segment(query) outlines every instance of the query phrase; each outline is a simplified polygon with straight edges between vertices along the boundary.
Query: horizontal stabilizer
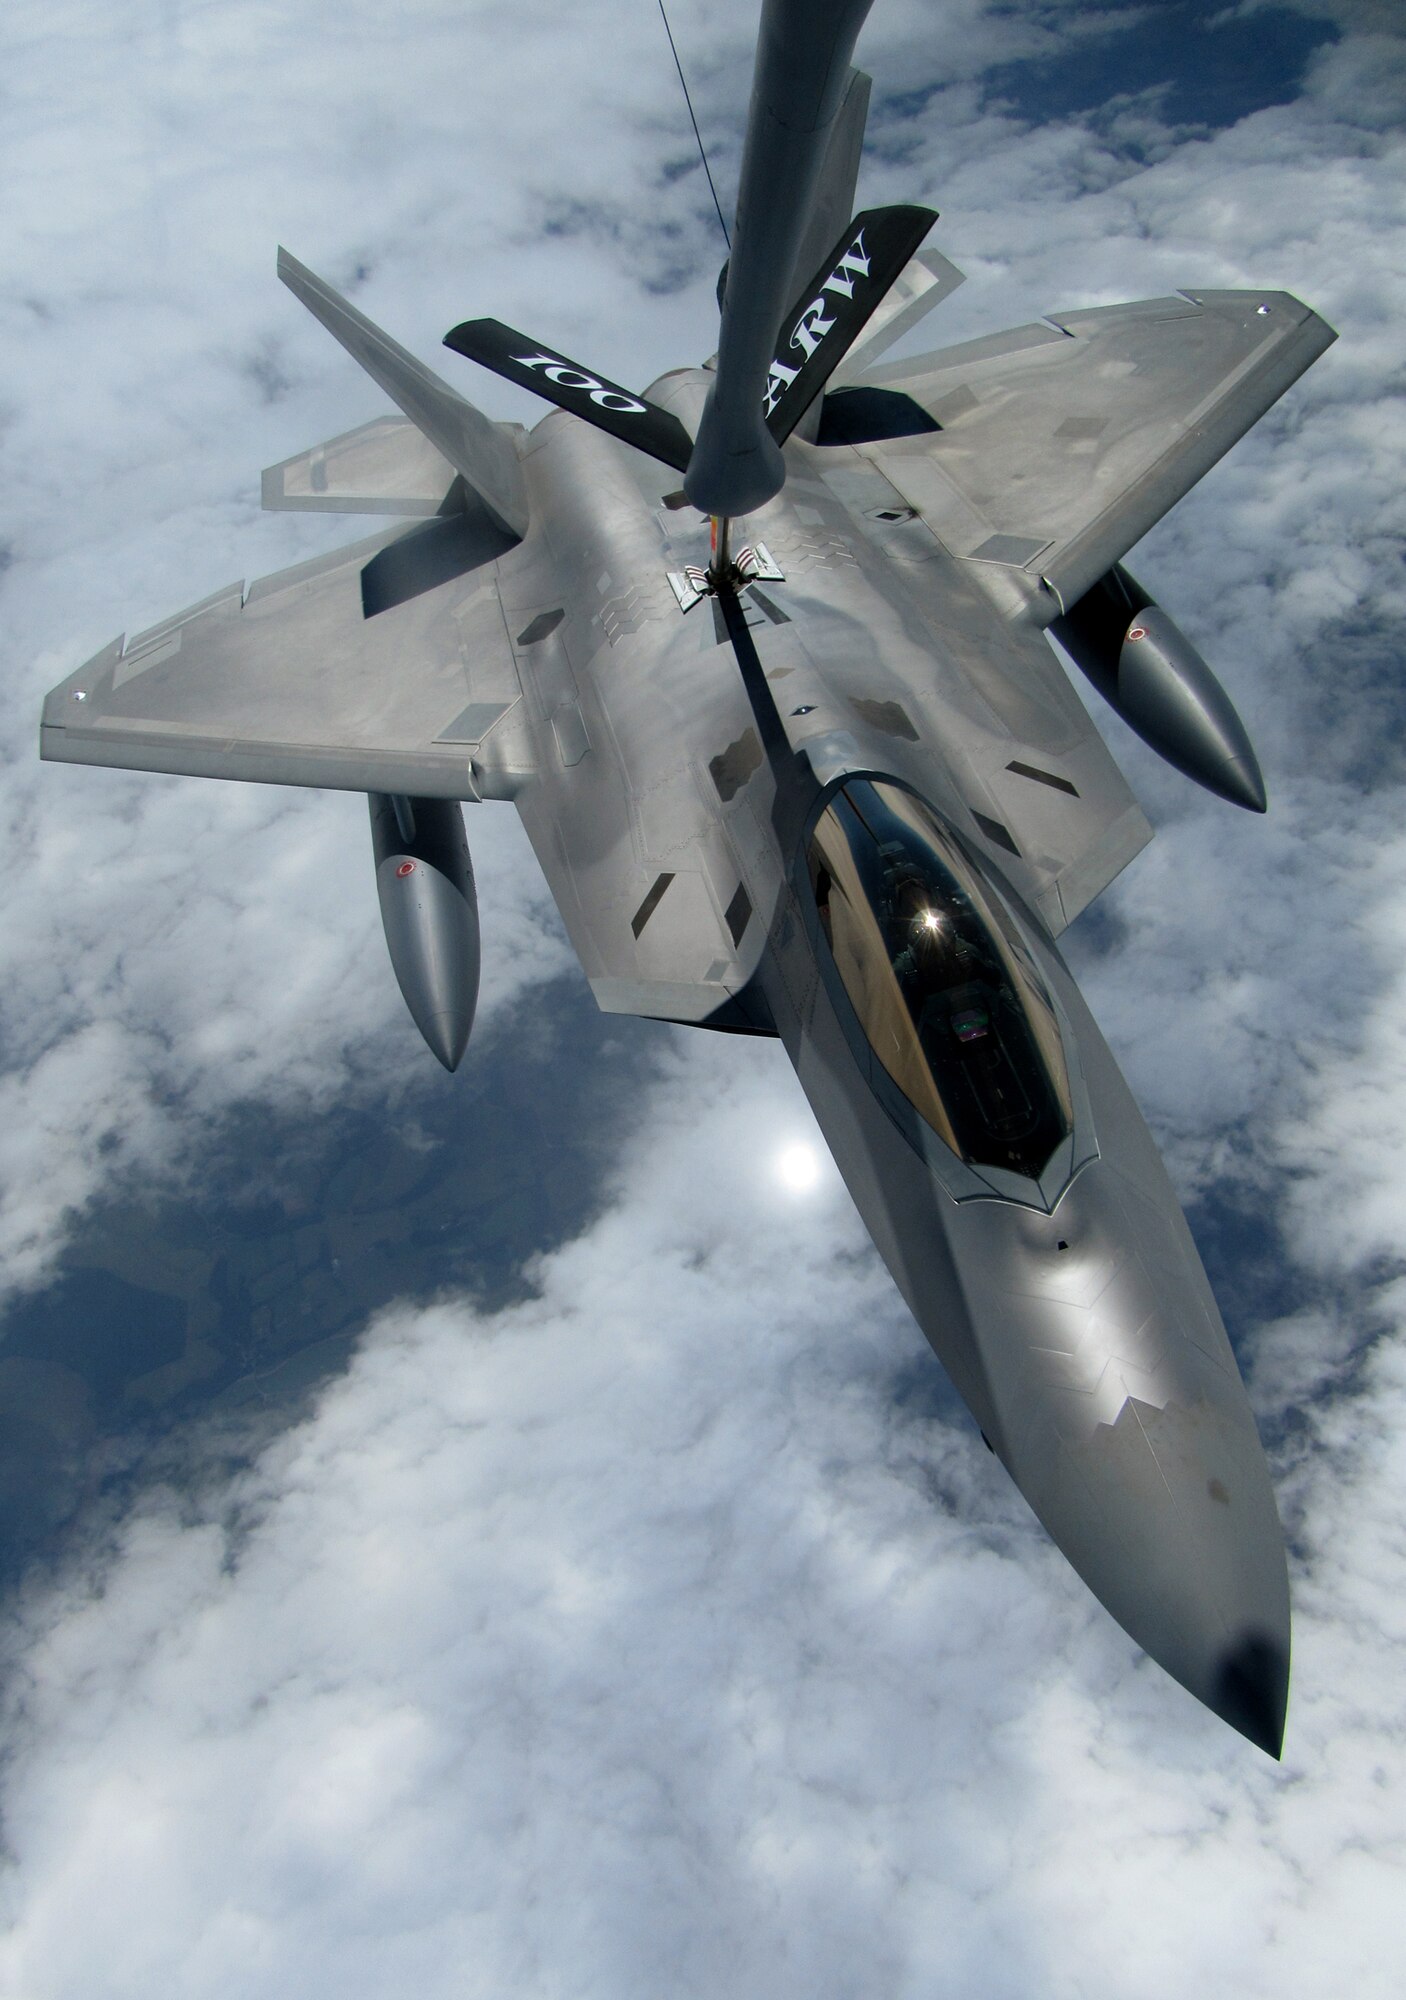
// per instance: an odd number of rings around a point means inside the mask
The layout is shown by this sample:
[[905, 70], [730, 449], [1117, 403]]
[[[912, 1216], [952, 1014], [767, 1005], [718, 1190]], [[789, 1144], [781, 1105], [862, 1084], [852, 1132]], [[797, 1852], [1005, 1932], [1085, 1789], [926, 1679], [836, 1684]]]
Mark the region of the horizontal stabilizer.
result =
[[262, 473], [262, 506], [268, 510], [432, 516], [440, 512], [458, 475], [454, 467], [413, 422], [401, 416], [383, 416], [269, 468]]
[[768, 427], [778, 446], [788, 438], [907, 266], [937, 217], [936, 212], [913, 204], [862, 211], [848, 226], [783, 320], [762, 401]]
[[524, 480], [510, 433], [491, 421], [281, 247], [277, 267], [280, 278], [477, 492], [499, 522], [520, 539], [527, 532], [529, 513]]
[[798, 293], [810, 275], [824, 262], [830, 247], [856, 210], [856, 193], [873, 80], [859, 69], [851, 69], [840, 107], [833, 122], [806, 224], [800, 239], [786, 291], [788, 296]]
[[920, 250], [903, 270], [880, 306], [873, 312], [860, 337], [851, 345], [833, 380], [837, 386], [858, 382], [864, 372], [936, 307], [945, 301], [965, 280], [965, 274], [934, 248]]
[[490, 317], [463, 322], [445, 336], [444, 345], [681, 472], [685, 471], [693, 445], [677, 417]]
[[[786, 294], [793, 297], [826, 257], [826, 252], [858, 207], [856, 193], [873, 80], [860, 70], [853, 69], [831, 131], [806, 227], [798, 248]], [[792, 434], [814, 444], [821, 414], [821, 399], [815, 400]]]

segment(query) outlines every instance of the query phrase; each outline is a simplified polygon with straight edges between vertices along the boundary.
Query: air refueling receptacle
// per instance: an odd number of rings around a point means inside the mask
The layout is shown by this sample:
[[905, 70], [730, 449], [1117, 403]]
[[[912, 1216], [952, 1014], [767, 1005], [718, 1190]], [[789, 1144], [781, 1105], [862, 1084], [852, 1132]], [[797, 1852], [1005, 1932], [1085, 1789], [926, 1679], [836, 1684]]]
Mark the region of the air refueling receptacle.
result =
[[480, 971], [480, 934], [474, 878], [459, 804], [451, 800], [368, 793], [380, 910], [393, 969], [410, 1013], [430, 1049], [450, 1072], [457, 1067], [468, 1041], [476, 1008]]
[[1265, 784], [1247, 732], [1228, 695], [1201, 656], [1169, 616], [1121, 565], [1116, 565], [1048, 629], [1102, 695], [1139, 736], [1173, 766], [1213, 793], [1251, 811], [1266, 811]]

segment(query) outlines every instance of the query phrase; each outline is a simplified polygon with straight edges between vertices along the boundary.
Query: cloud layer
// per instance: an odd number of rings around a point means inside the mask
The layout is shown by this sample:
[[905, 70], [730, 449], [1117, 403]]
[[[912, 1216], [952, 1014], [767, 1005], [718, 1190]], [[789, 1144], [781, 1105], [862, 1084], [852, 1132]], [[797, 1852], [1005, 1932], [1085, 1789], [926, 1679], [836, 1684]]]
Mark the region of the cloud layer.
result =
[[1399, 1788], [1400, 1445], [1378, 1413], [1400, 1397], [1400, 1360], [1381, 1358], [1333, 1409], [1296, 1488], [1303, 1508], [1296, 1707], [1283, 1768], [1250, 1753], [1136, 1653], [1040, 1537], [967, 1419], [945, 1401], [831, 1174], [804, 1200], [776, 1184], [776, 1155], [813, 1140], [776, 1051], [695, 1045], [662, 1084], [602, 1221], [539, 1268], [537, 1298], [493, 1315], [453, 1306], [381, 1318], [346, 1376], [241, 1476], [149, 1492], [58, 1592], [36, 1590], [12, 1639], [9, 1933], [0, 1982], [16, 1993], [129, 1995], [169, 1983], [198, 1998], [334, 1984], [347, 1993], [691, 1994], [1079, 1994], [1275, 1993], [1391, 1992]]

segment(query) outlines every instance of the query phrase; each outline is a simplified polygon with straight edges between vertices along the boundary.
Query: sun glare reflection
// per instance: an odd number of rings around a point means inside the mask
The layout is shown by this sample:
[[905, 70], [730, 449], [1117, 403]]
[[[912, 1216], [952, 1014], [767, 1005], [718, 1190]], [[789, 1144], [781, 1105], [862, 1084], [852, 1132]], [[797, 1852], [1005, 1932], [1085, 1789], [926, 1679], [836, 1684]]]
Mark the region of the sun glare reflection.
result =
[[804, 1194], [812, 1191], [818, 1185], [821, 1175], [821, 1161], [818, 1151], [813, 1145], [803, 1142], [795, 1142], [784, 1147], [774, 1157], [773, 1166], [776, 1177], [782, 1187], [792, 1194]]

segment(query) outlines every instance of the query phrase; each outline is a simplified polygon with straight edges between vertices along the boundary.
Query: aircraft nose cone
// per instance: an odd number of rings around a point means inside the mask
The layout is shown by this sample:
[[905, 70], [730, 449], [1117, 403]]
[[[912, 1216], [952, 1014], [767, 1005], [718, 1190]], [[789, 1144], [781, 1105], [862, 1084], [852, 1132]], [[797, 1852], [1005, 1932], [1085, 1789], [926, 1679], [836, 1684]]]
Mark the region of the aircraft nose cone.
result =
[[1063, 1446], [1052, 1532], [1113, 1615], [1151, 1656], [1213, 1711], [1273, 1757], [1281, 1751], [1289, 1676], [1290, 1624], [1287, 1570], [1281, 1531], [1262, 1451], [1250, 1417], [1209, 1399], [1157, 1409], [1130, 1396], [1112, 1424], [1100, 1424], [1083, 1443]]

